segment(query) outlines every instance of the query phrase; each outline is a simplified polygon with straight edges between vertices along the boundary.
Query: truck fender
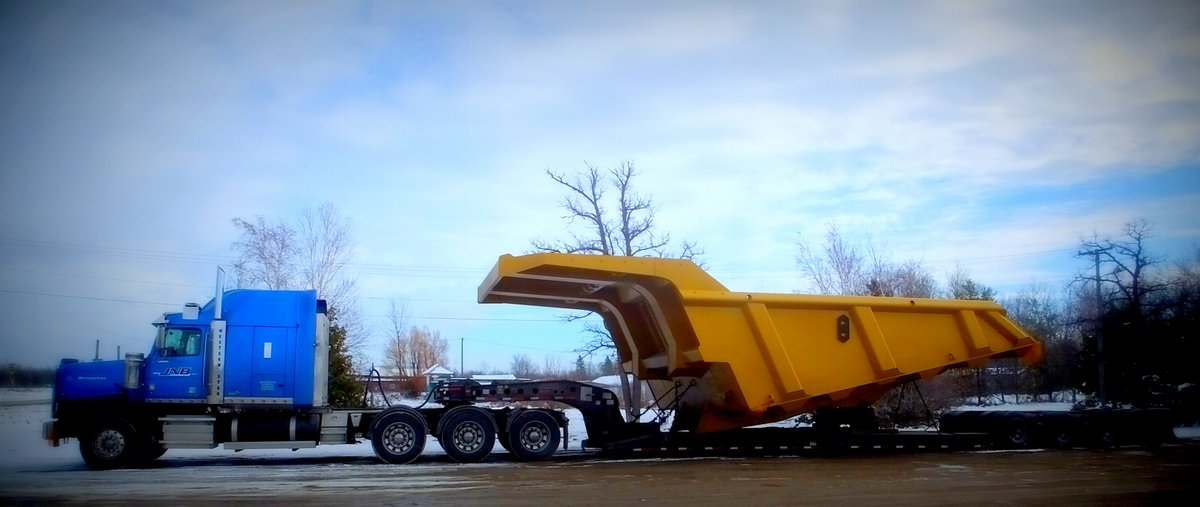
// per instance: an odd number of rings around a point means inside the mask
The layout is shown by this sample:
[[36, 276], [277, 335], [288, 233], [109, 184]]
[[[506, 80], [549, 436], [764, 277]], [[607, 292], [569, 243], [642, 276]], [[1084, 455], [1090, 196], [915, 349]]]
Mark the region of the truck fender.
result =
[[524, 408], [516, 408], [507, 414], [507, 416], [505, 419], [505, 423], [503, 428], [498, 428], [498, 433], [507, 433], [510, 429], [512, 425], [512, 422], [522, 414], [528, 410]]
[[485, 415], [490, 424], [493, 431], [499, 434], [500, 430], [494, 418], [488, 411], [472, 405], [462, 405], [454, 408], [448, 411], [439, 418], [435, 434], [440, 435], [444, 428], [445, 422], [452, 419], [453, 416], [463, 411], [477, 411]]
[[423, 415], [418, 411], [408, 406], [395, 406], [387, 409], [374, 415], [371, 422], [370, 427], [371, 433], [374, 433], [376, 423], [384, 418], [383, 417], [389, 414], [397, 412], [403, 412], [411, 414], [419, 421], [420, 421], [427, 435], [429, 432], [428, 423]]

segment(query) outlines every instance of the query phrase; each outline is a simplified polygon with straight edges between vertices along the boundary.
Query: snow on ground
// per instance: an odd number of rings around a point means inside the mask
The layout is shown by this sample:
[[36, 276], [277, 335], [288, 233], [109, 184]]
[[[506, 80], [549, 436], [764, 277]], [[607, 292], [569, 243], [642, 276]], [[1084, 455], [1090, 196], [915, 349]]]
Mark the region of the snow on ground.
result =
[[32, 388], [0, 388], [0, 406], [19, 405], [34, 403], [48, 403], [52, 396], [52, 390], [48, 387], [34, 387]]
[[1068, 411], [1072, 409], [1073, 404], [1068, 402], [1031, 402], [1029, 403], [1012, 403], [996, 405], [964, 405], [952, 408], [952, 410], [963, 411]]

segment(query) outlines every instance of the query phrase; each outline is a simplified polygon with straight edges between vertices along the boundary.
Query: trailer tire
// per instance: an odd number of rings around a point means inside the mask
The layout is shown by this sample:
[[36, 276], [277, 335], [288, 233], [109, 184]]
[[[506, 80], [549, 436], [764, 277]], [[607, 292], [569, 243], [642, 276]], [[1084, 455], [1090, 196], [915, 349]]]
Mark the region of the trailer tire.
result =
[[371, 436], [372, 446], [377, 456], [385, 462], [395, 464], [409, 464], [422, 454], [425, 445], [427, 431], [423, 417], [415, 410], [404, 407], [385, 412], [376, 417], [371, 426]]
[[1101, 448], [1108, 449], [1118, 446], [1120, 442], [1120, 436], [1118, 432], [1111, 427], [1105, 426], [1098, 431], [1096, 437], [1096, 443]]
[[499, 432], [496, 437], [497, 441], [503, 449], [511, 454], [513, 453], [513, 451], [508, 434], [507, 432]]
[[507, 414], [507, 415], [503, 420], [503, 424], [498, 425], [497, 437], [497, 441], [505, 451], [511, 454], [513, 453], [508, 430], [517, 417], [526, 412], [529, 409], [518, 408]]
[[471, 406], [463, 406], [451, 410], [443, 418], [441, 431], [439, 435], [439, 442], [447, 454], [457, 462], [466, 463], [473, 463], [481, 461], [489, 455], [496, 441], [496, 424], [490, 415], [482, 409]]
[[1061, 449], [1069, 449], [1075, 446], [1075, 435], [1072, 428], [1065, 426], [1060, 426], [1054, 430], [1054, 441], [1055, 446]]
[[534, 410], [525, 412], [519, 415], [510, 423], [507, 435], [511, 447], [510, 451], [519, 459], [523, 461], [538, 461], [546, 459], [553, 455], [558, 448], [561, 439], [560, 430], [557, 422], [551, 415], [541, 411]]
[[1027, 418], [1023, 417], [1014, 417], [1008, 421], [1005, 427], [1003, 437], [1005, 443], [1009, 446], [1015, 448], [1024, 448], [1028, 446], [1032, 439], [1032, 426]]
[[142, 437], [131, 424], [121, 419], [112, 419], [100, 423], [84, 431], [79, 440], [80, 451], [83, 459], [91, 469], [102, 470], [123, 468], [135, 464], [142, 455]]

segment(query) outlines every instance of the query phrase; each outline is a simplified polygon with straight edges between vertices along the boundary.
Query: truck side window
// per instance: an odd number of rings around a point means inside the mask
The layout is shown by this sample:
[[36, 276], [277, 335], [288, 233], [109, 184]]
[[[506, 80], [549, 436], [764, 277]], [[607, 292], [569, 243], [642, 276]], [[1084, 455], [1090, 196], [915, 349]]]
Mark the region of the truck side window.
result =
[[184, 329], [170, 328], [160, 335], [160, 342], [158, 346], [161, 356], [190, 356], [199, 354], [201, 333], [198, 329]]

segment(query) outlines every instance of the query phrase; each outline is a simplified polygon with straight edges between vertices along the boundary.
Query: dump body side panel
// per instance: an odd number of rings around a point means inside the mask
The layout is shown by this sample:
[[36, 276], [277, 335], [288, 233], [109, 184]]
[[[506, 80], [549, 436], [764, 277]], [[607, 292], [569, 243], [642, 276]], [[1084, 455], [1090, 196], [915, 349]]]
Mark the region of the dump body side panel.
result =
[[1032, 362], [1041, 357], [1041, 345], [1006, 319], [1004, 310], [993, 302], [943, 300], [743, 293], [730, 291], [694, 264], [685, 260], [555, 254], [540, 254], [517, 257], [502, 256], [479, 290], [480, 303], [502, 302], [595, 311], [603, 318], [626, 368], [645, 380], [670, 380], [649, 385], [697, 384], [684, 395], [677, 412], [676, 429], [709, 432], [774, 421], [823, 407], [868, 405], [889, 388], [907, 380], [937, 375], [947, 368], [978, 365], [993, 357], [1016, 356]]

